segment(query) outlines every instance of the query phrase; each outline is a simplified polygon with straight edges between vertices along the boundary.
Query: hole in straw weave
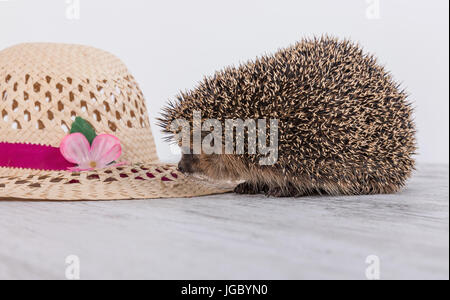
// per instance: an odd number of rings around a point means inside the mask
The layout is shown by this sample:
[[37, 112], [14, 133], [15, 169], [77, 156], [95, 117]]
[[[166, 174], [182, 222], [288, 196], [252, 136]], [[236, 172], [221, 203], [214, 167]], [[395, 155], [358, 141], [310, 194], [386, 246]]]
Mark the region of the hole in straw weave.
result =
[[87, 110], [87, 102], [85, 101], [81, 101], [80, 104], [81, 110], [84, 112], [88, 111]]
[[24, 102], [27, 102], [29, 99], [29, 94], [26, 92], [23, 93], [24, 98]]
[[145, 180], [143, 177], [139, 176], [134, 178], [136, 179], [134, 180]]
[[40, 120], [38, 120], [36, 125], [37, 129], [41, 130], [45, 129], [45, 127], [44, 123]]
[[56, 88], [60, 94], [61, 93], [63, 92], [63, 85], [60, 83], [59, 82], [56, 86]]
[[28, 82], [31, 76], [28, 74], [26, 74], [25, 77], [25, 84], [28, 84]]
[[50, 92], [48, 90], [45, 95], [46, 99], [45, 97], [45, 101], [48, 103], [51, 102], [52, 98], [52, 96]]
[[15, 184], [18, 185], [22, 185], [28, 183], [29, 183], [29, 181], [23, 180], [18, 180], [20, 181], [16, 181]]
[[108, 178], [103, 182], [111, 182], [118, 181], [118, 180], [112, 177]]
[[57, 107], [58, 105], [58, 110], [59, 112], [63, 112], [64, 110], [64, 104], [60, 101], [59, 100]]
[[96, 109], [93, 113], [93, 117], [95, 121], [100, 122], [101, 120], [101, 115], [99, 111], [97, 110]]
[[94, 93], [92, 92], [90, 92], [90, 97], [92, 102], [97, 102], [97, 100]]
[[50, 83], [52, 79], [50, 76], [46, 76], [46, 80], [47, 84], [51, 84]]
[[69, 92], [69, 101], [72, 102], [75, 100], [75, 96], [73, 92]]
[[100, 176], [96, 174], [94, 174], [87, 176], [87, 179], [90, 180], [99, 180], [100, 178]]
[[16, 82], [13, 87], [13, 91], [16, 92], [17, 92], [18, 88], [18, 83]]
[[68, 182], [65, 184], [80, 184], [80, 181], [76, 179], [73, 179]]
[[146, 176], [150, 178], [155, 178], [155, 177], [152, 173], [148, 172], [147, 174], [146, 172]]
[[64, 179], [62, 178], [54, 178], [49, 181], [52, 183], [58, 183], [62, 181]]
[[69, 129], [67, 125], [64, 121], [62, 121], [61, 126], [62, 130], [66, 133], [70, 132], [69, 131]]
[[164, 175], [161, 179], [161, 180], [167, 182], [172, 181], [174, 181], [170, 179], [165, 176]]
[[134, 173], [138, 173], [139, 171], [135, 169], [132, 169], [131, 172]]
[[4, 184], [0, 184], [0, 188], [5, 188], [7, 186]]
[[18, 102], [15, 100], [13, 100], [12, 107], [13, 112], [17, 112], [18, 108]]
[[108, 121], [108, 125], [110, 129], [114, 132], [117, 130], [117, 127], [115, 123], [110, 121]]
[[69, 84], [72, 84], [73, 80], [71, 79], [73, 78], [67, 77], [67, 79], [66, 79]]
[[11, 80], [12, 76], [8, 74], [5, 79], [6, 84], [7, 83]]
[[104, 103], [103, 101], [103, 105], [106, 112], [110, 112], [110, 108], [109, 104], [105, 101]]
[[127, 174], [121, 173], [120, 176], [122, 178], [128, 178], [129, 176]]
[[114, 172], [110, 170], [106, 170], [105, 173], [106, 174], [111, 174]]
[[34, 188], [39, 188], [42, 186], [38, 183], [32, 183], [34, 184], [30, 184], [29, 187]]
[[50, 121], [54, 119], [54, 116], [53, 112], [49, 110], [48, 112], [47, 110], [47, 116]]
[[35, 83], [33, 86], [34, 91], [35, 93], [39, 93], [41, 88], [41, 85], [39, 83]]
[[35, 110], [39, 112], [41, 111], [41, 104], [39, 102], [35, 102]]
[[18, 130], [22, 129], [20, 122], [16, 121], [14, 121], [11, 127], [13, 128], [11, 129]]
[[3, 110], [2, 113], [2, 117], [5, 122], [9, 121], [8, 120], [8, 114], [6, 110]]
[[4, 100], [6, 100], [8, 95], [6, 91], [3, 91], [2, 98]]
[[31, 115], [29, 111], [27, 110], [25, 110], [24, 113], [24, 120], [26, 121], [30, 121], [31, 119]]

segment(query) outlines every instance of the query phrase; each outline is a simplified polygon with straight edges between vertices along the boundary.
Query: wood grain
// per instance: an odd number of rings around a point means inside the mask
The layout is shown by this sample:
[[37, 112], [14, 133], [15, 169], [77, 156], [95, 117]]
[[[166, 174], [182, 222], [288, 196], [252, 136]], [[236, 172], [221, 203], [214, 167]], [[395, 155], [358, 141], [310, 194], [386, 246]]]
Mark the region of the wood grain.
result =
[[262, 196], [240, 196], [232, 194], [189, 199], [148, 200], [138, 201], [53, 203], [49, 202], [0, 202], [0, 279], [65, 279], [65, 259], [69, 254], [81, 257], [81, 279], [365, 279], [366, 257], [375, 254], [381, 259], [381, 279], [449, 279], [449, 166], [422, 165], [405, 191], [399, 194], [356, 197], [309, 197], [294, 199], [269, 199]]

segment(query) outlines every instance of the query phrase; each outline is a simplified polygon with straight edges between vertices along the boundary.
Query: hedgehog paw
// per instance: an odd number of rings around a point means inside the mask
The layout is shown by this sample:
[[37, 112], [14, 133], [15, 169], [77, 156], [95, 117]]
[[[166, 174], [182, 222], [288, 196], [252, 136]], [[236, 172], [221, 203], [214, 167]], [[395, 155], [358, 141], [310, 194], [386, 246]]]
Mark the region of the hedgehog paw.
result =
[[245, 182], [240, 184], [235, 188], [234, 192], [238, 194], [247, 194], [252, 195], [259, 194], [264, 191], [257, 185], [251, 183]]

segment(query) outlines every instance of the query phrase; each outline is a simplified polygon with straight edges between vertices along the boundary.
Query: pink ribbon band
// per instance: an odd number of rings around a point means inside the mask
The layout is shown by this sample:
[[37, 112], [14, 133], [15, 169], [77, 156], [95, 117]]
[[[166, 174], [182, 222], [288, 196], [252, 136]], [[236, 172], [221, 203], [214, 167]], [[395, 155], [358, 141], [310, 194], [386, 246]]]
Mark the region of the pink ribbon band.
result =
[[0, 167], [13, 168], [33, 169], [37, 170], [60, 171], [66, 170], [69, 168], [77, 166], [67, 161], [62, 155], [59, 148], [49, 146], [32, 144], [10, 143], [0, 142]]

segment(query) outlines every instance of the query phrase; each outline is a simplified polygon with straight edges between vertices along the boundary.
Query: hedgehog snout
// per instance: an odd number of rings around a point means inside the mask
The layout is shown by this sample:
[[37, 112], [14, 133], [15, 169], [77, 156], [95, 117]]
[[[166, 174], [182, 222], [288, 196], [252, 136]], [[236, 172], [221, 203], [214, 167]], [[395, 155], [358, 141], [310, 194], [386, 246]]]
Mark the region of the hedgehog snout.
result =
[[180, 171], [185, 174], [190, 174], [194, 173], [193, 168], [194, 156], [191, 154], [183, 154], [178, 166], [179, 171]]

